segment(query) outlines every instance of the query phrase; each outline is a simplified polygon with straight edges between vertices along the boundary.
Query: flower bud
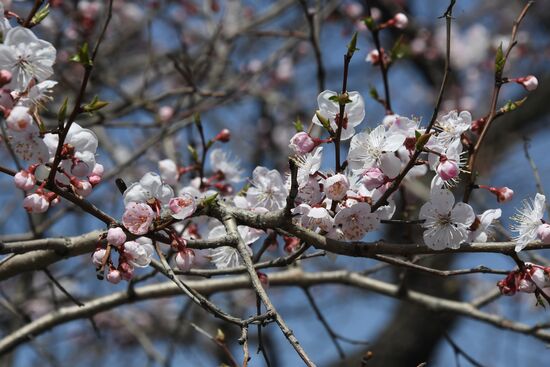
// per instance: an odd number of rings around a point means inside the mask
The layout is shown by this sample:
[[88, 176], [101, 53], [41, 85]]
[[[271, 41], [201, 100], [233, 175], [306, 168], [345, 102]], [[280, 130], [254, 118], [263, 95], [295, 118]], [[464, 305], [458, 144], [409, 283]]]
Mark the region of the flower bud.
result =
[[109, 228], [107, 235], [107, 242], [116, 247], [118, 247], [125, 243], [127, 238], [125, 233], [122, 228], [119, 227]]
[[99, 176], [100, 178], [103, 176], [104, 172], [104, 167], [102, 164], [96, 163], [93, 168], [92, 171], [92, 175]]
[[256, 271], [257, 275], [264, 289], [269, 287], [269, 279], [267, 274], [262, 272]]
[[539, 226], [537, 230], [537, 236], [540, 241], [545, 244], [550, 244], [550, 224], [546, 223], [544, 223]]
[[134, 274], [134, 270], [133, 266], [126, 262], [122, 262], [121, 264], [120, 262], [118, 269], [120, 272], [121, 278], [128, 281], [132, 279]]
[[84, 197], [88, 196], [92, 191], [92, 184], [89, 182], [85, 180], [72, 180], [72, 182], [74, 189], [76, 193], [77, 194]]
[[110, 269], [108, 273], [107, 274], [106, 278], [110, 283], [117, 284], [121, 281], [122, 278], [121, 273], [119, 270], [115, 269]]
[[301, 242], [299, 238], [295, 237], [287, 236], [283, 236], [284, 242], [285, 242], [284, 249], [287, 253], [292, 253], [297, 250]]
[[213, 141], [219, 141], [225, 143], [230, 141], [231, 135], [230, 131], [227, 129], [223, 129], [214, 137]]
[[174, 110], [172, 107], [168, 106], [161, 106], [158, 112], [159, 117], [162, 122], [166, 122], [172, 118], [174, 114]]
[[437, 167], [437, 172], [440, 177], [445, 181], [453, 179], [457, 177], [459, 173], [459, 169], [458, 165], [455, 161], [447, 159], [447, 158], [442, 157], [441, 156], [439, 165]]
[[305, 154], [311, 152], [317, 145], [313, 139], [308, 133], [304, 132], [297, 132], [290, 140], [289, 147], [297, 154]]
[[22, 170], [15, 174], [14, 179], [14, 183], [16, 187], [22, 190], [27, 191], [31, 190], [34, 186], [36, 182], [35, 176], [27, 171], [23, 170]]
[[380, 61], [380, 55], [377, 49], [372, 49], [367, 55], [365, 61], [372, 64], [373, 65], [378, 65], [378, 64]]
[[527, 91], [534, 91], [538, 86], [538, 80], [535, 76], [531, 75], [528, 75], [528, 76], [512, 79], [513, 80], [517, 83], [522, 85]]
[[363, 174], [362, 182], [368, 190], [372, 190], [377, 188], [381, 186], [386, 182], [386, 178], [382, 171], [379, 168], [373, 167], [366, 170]]
[[401, 29], [405, 28], [408, 24], [408, 17], [403, 13], [397, 13], [393, 18], [394, 24], [393, 24], [395, 28]]
[[342, 174], [335, 174], [325, 180], [324, 185], [324, 191], [327, 198], [331, 200], [335, 200], [339, 201], [344, 198], [349, 188], [349, 182], [346, 176]]
[[76, 176], [79, 177], [85, 177], [88, 173], [89, 175], [89, 166], [83, 161], [78, 159], [74, 159], [72, 164], [71, 167], [71, 173]]
[[98, 267], [102, 265], [103, 259], [106, 253], [106, 250], [101, 248], [99, 248], [93, 253], [92, 258], [92, 262]]
[[176, 254], [175, 261], [176, 265], [178, 269], [184, 272], [186, 272], [190, 270], [194, 262], [195, 256], [194, 251], [186, 248], [180, 251]]
[[500, 203], [504, 203], [509, 201], [513, 198], [514, 191], [507, 187], [503, 187], [497, 188], [492, 187], [488, 190], [497, 196], [497, 201]]
[[47, 211], [49, 207], [49, 202], [44, 195], [34, 193], [30, 195], [25, 197], [23, 201], [23, 206], [28, 212], [33, 213], [43, 213]]

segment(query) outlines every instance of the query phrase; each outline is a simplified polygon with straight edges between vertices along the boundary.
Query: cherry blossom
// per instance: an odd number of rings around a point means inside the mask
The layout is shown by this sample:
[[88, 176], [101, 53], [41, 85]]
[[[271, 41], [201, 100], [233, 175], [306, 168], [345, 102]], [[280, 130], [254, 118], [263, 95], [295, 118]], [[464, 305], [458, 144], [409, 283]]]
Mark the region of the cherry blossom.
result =
[[134, 241], [128, 241], [124, 243], [124, 249], [123, 254], [124, 256], [132, 266], [139, 267], [145, 267], [149, 265], [151, 261], [152, 256], [154, 249], [151, 240], [147, 238], [143, 237], [139, 237]]
[[17, 172], [14, 177], [14, 183], [16, 187], [22, 190], [27, 191], [33, 189], [36, 183], [36, 179], [34, 175], [28, 171], [23, 170], [18, 172]]
[[125, 205], [125, 211], [122, 217], [122, 221], [125, 227], [133, 234], [138, 235], [142, 235], [148, 232], [149, 228], [153, 221], [155, 217], [155, 213], [149, 205], [145, 203], [130, 202]]
[[311, 176], [315, 174], [319, 170], [321, 166], [323, 147], [317, 147], [313, 152], [303, 155], [296, 157], [296, 162], [298, 166], [298, 175], [297, 179], [300, 187], [306, 184]]
[[324, 181], [324, 192], [327, 198], [331, 200], [335, 200], [337, 201], [342, 200], [345, 196], [350, 186], [349, 180], [345, 175], [341, 174], [336, 174], [329, 177]]
[[230, 157], [229, 155], [220, 149], [213, 149], [210, 154], [210, 163], [213, 171], [216, 172], [221, 173], [226, 181], [234, 183], [242, 182], [243, 178], [242, 179], [243, 170], [239, 166], [240, 162], [238, 159]]
[[168, 206], [171, 211], [171, 215], [173, 218], [181, 220], [189, 217], [195, 212], [196, 206], [194, 198], [188, 194], [184, 194], [180, 196], [170, 199]]
[[23, 90], [28, 86], [30, 81], [35, 78], [39, 81], [43, 81], [53, 74], [53, 66], [56, 56], [56, 49], [48, 42], [37, 38], [31, 30], [23, 27], [16, 27], [7, 31], [4, 38], [4, 43], [0, 45], [0, 69], [4, 69], [10, 71], [13, 76], [10, 85], [10, 89]]
[[118, 284], [121, 280], [122, 278], [121, 273], [119, 270], [115, 269], [109, 269], [109, 270], [106, 276], [107, 281], [108, 281], [113, 284]]
[[448, 146], [451, 142], [456, 139], [460, 139], [461, 134], [470, 128], [472, 124], [472, 118], [470, 112], [466, 111], [462, 111], [459, 113], [455, 110], [453, 110], [438, 119], [435, 125], [442, 130], [437, 136], [437, 142], [444, 147]]
[[546, 223], [544, 223], [539, 226], [537, 230], [537, 236], [543, 244], [550, 244], [550, 224]]
[[380, 125], [370, 132], [363, 132], [356, 135], [351, 139], [348, 161], [351, 169], [367, 169], [380, 164], [380, 160], [384, 154], [392, 153], [387, 156], [398, 161], [398, 158], [393, 154], [404, 142], [407, 136], [397, 133], [387, 134], [386, 130], [383, 125]]
[[344, 238], [352, 241], [361, 240], [367, 232], [376, 230], [380, 222], [378, 215], [375, 213], [371, 213], [371, 206], [367, 203], [357, 203], [351, 207], [340, 210], [334, 218], [334, 227], [341, 231]]
[[123, 229], [119, 227], [113, 227], [115, 228], [110, 228], [107, 233], [107, 242], [112, 245], [116, 247], [119, 247], [126, 242], [127, 237]]
[[14, 131], [25, 131], [30, 127], [33, 122], [31, 115], [29, 113], [29, 108], [22, 106], [15, 106], [10, 113], [6, 119], [6, 123], [8, 128]]
[[100, 249], [96, 249], [92, 256], [92, 262], [98, 267], [102, 265], [103, 258], [105, 257], [106, 251], [105, 249], [99, 248]]
[[516, 252], [520, 251], [529, 243], [538, 239], [538, 229], [541, 224], [545, 209], [545, 196], [541, 194], [537, 193], [534, 199], [530, 201], [526, 200], [523, 201], [523, 207], [517, 211], [516, 215], [510, 218], [516, 223], [512, 227], [512, 231], [517, 232], [517, 234], [514, 238], [517, 244], [515, 248]]
[[305, 154], [311, 152], [317, 145], [312, 137], [308, 133], [304, 132], [298, 132], [291, 138], [289, 146], [294, 153], [299, 154]]
[[424, 204], [420, 209], [419, 218], [426, 221], [421, 225], [426, 229], [423, 234], [424, 241], [427, 246], [436, 250], [441, 250], [447, 248], [459, 248], [460, 244], [464, 242], [468, 239], [468, 229], [475, 220], [475, 215], [473, 210], [468, 204], [462, 203], [458, 203], [454, 205], [455, 200], [453, 194], [448, 190], [435, 187], [431, 189], [430, 197], [430, 201]]
[[[344, 120], [344, 126], [342, 127], [341, 140], [346, 140], [352, 137], [355, 132], [354, 127], [358, 126], [363, 120], [365, 116], [365, 107], [363, 99], [359, 92], [353, 91], [348, 93], [348, 97], [351, 102], [346, 104]], [[338, 127], [336, 123], [336, 116], [340, 113], [340, 108], [337, 102], [330, 100], [330, 98], [338, 95], [335, 91], [325, 90], [319, 94], [317, 100], [319, 108], [319, 112], [321, 116], [329, 120], [331, 128], [336, 131]], [[316, 114], [312, 120], [315, 124], [323, 126]]]
[[280, 173], [276, 170], [269, 170], [264, 167], [256, 167], [253, 172], [253, 177], [251, 181], [251, 186], [247, 191], [246, 198], [252, 208], [261, 207], [270, 210], [282, 209], [285, 205], [288, 192]]
[[[221, 247], [210, 249], [210, 259], [218, 269], [225, 269], [239, 266], [241, 262], [240, 256], [236, 248], [229, 246], [221, 246]], [[250, 244], [256, 241], [260, 236], [264, 232], [244, 226], [238, 226], [237, 228], [240, 236], [246, 244]], [[211, 229], [208, 235], [209, 239], [221, 238], [227, 235], [223, 225], [219, 225]], [[252, 256], [252, 250], [247, 246], [248, 251]]]
[[476, 217], [476, 219], [470, 228], [471, 230], [468, 236], [468, 242], [486, 242], [488, 238], [491, 234], [491, 227], [492, 223], [500, 218], [502, 213], [501, 209], [490, 209], [485, 211], [480, 215]]
[[167, 205], [170, 200], [174, 195], [172, 188], [164, 183], [159, 175], [153, 172], [148, 172], [141, 178], [139, 182], [133, 184], [127, 188], [123, 195], [125, 206], [130, 202], [143, 203], [147, 203], [155, 205]]

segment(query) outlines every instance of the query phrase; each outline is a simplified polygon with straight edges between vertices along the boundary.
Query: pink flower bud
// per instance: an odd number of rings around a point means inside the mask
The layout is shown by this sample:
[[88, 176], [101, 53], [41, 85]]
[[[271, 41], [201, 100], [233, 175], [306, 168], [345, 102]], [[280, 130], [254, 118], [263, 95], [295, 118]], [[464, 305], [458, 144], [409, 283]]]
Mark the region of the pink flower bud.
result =
[[396, 28], [401, 29], [405, 28], [408, 24], [408, 17], [403, 13], [398, 13], [393, 17], [394, 23], [395, 24], [393, 24]]
[[3, 86], [10, 83], [12, 79], [12, 74], [10, 71], [3, 69], [1, 70], [0, 71], [0, 86]]
[[213, 140], [215, 141], [219, 141], [225, 143], [230, 141], [231, 135], [230, 131], [227, 129], [222, 129], [214, 138]]
[[372, 190], [377, 188], [381, 186], [386, 182], [386, 178], [382, 171], [378, 168], [368, 168], [363, 174], [362, 182], [368, 190]]
[[442, 157], [441, 156], [439, 165], [437, 167], [437, 172], [440, 177], [445, 181], [453, 179], [457, 177], [459, 173], [459, 169], [458, 165], [455, 161], [451, 160]]
[[518, 291], [526, 293], [531, 293], [535, 292], [536, 288], [536, 286], [534, 282], [529, 279], [523, 278], [518, 282]]
[[367, 55], [365, 61], [372, 64], [373, 65], [378, 65], [378, 64], [380, 61], [380, 55], [377, 49], [372, 49]]
[[132, 279], [134, 274], [134, 270], [133, 266], [126, 262], [122, 262], [121, 264], [120, 262], [118, 269], [122, 278], [123, 279], [128, 281]]
[[115, 269], [110, 269], [106, 277], [107, 281], [111, 282], [109, 283], [118, 284], [121, 280], [122, 278], [121, 273], [119, 270]]
[[500, 203], [504, 203], [509, 201], [513, 198], [514, 191], [507, 187], [503, 187], [497, 188], [492, 187], [488, 190], [497, 196], [497, 201]]
[[49, 207], [49, 202], [44, 195], [34, 193], [30, 195], [25, 197], [23, 201], [23, 206], [28, 212], [33, 213], [43, 213], [47, 211]]
[[283, 236], [284, 242], [285, 242], [284, 249], [287, 253], [292, 253], [297, 250], [299, 246], [301, 241], [297, 237]]
[[190, 195], [186, 193], [183, 193], [182, 196], [170, 199], [169, 203], [169, 207], [172, 212], [172, 217], [176, 219], [184, 219], [188, 217], [194, 213], [196, 206], [194, 198]]
[[97, 249], [96, 250], [92, 256], [92, 261], [97, 267], [101, 266], [102, 264], [103, 259], [106, 253], [106, 250], [101, 248]]
[[109, 228], [107, 235], [107, 242], [116, 247], [120, 246], [126, 242], [127, 237], [123, 229], [119, 227]]
[[297, 132], [290, 140], [289, 147], [297, 154], [305, 154], [311, 152], [317, 145], [313, 139], [308, 133], [304, 132]]
[[540, 241], [545, 244], [550, 244], [550, 224], [546, 223], [544, 223], [539, 226], [537, 230], [537, 236]]
[[10, 91], [6, 89], [0, 89], [0, 109], [3, 113], [5, 118], [6, 117], [7, 117], [11, 111], [12, 107], [13, 109], [14, 100], [10, 93]]
[[79, 195], [85, 197], [89, 195], [92, 191], [92, 187], [91, 183], [85, 180], [78, 180], [76, 179], [71, 181], [73, 185], [75, 192]]
[[15, 186], [20, 189], [26, 191], [28, 191], [32, 189], [36, 183], [36, 181], [35, 176], [27, 171], [23, 170], [15, 174], [14, 179]]
[[174, 114], [174, 110], [172, 107], [168, 106], [161, 106], [158, 112], [159, 117], [162, 122], [166, 122], [172, 118]]
[[15, 106], [11, 111], [9, 115], [6, 119], [6, 122], [9, 129], [16, 131], [22, 131], [27, 130], [31, 126], [32, 122], [32, 117], [28, 112], [29, 108], [21, 106]]
[[195, 256], [194, 251], [186, 248], [181, 251], [178, 252], [175, 258], [175, 262], [179, 270], [186, 272], [190, 270], [194, 262]]
[[88, 177], [88, 179], [89, 183], [93, 186], [95, 186], [100, 183], [102, 178], [100, 176], [94, 175], [92, 175]]
[[349, 188], [349, 182], [346, 176], [342, 174], [335, 174], [325, 180], [324, 185], [324, 191], [327, 198], [331, 200], [335, 200], [339, 201], [344, 198]]
[[538, 80], [535, 76], [531, 75], [526, 76], [514, 79], [513, 79], [516, 83], [520, 84], [528, 91], [534, 91], [538, 86]]

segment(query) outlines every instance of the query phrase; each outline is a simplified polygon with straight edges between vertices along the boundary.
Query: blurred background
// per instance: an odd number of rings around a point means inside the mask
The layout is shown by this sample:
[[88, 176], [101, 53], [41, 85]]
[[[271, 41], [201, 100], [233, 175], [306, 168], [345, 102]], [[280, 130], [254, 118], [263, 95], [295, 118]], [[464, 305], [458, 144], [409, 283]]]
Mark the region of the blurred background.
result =
[[[382, 47], [390, 51], [397, 42], [404, 57], [394, 60], [388, 74], [393, 112], [429, 121], [443, 74], [445, 42], [445, 20], [440, 18], [449, 1], [241, 0], [159, 0], [113, 1], [113, 17], [95, 64], [87, 94], [88, 100], [96, 94], [111, 104], [93, 116], [82, 116], [78, 123], [93, 130], [99, 139], [98, 161], [106, 167], [106, 178], [88, 199], [117, 219], [123, 212], [122, 199], [113, 182], [118, 176], [130, 184], [150, 170], [157, 171], [159, 159], [171, 158], [183, 167], [192, 163], [187, 145], [197, 146], [200, 139], [191, 117], [200, 112], [207, 137], [213, 137], [223, 128], [231, 129], [232, 139], [221, 148], [240, 161], [247, 177], [258, 164], [285, 172], [289, 153], [288, 143], [298, 119], [307, 127], [317, 107], [316, 96], [324, 89], [338, 91], [341, 87], [344, 52], [353, 33], [358, 31], [358, 50], [351, 61], [348, 91], [359, 91], [366, 100], [367, 115], [359, 130], [376, 127], [383, 120], [385, 109], [369, 95], [373, 89], [384, 95], [380, 70], [364, 60], [374, 47], [371, 35], [362, 22], [370, 5], [373, 18], [384, 21], [403, 11], [410, 19], [405, 30], [390, 29], [380, 32]], [[341, 359], [323, 325], [319, 322], [302, 288], [269, 287], [271, 298], [310, 356], [321, 366], [361, 366], [364, 354], [371, 350], [375, 355], [365, 366], [415, 366], [425, 361], [431, 366], [474, 365], [452, 347], [456, 344], [483, 366], [545, 365], [549, 353], [546, 345], [533, 337], [503, 330], [456, 315], [435, 313], [409, 303], [343, 286], [321, 286], [309, 290], [331, 327], [339, 334], [361, 343], [340, 342], [346, 357]], [[101, 333], [96, 334], [88, 320], [73, 321], [42, 335], [1, 359], [1, 366], [101, 366], [114, 365], [153, 366], [216, 366], [228, 362], [222, 350], [190, 322], [212, 335], [223, 329], [228, 347], [240, 361], [242, 357], [238, 328], [219, 322], [181, 296], [126, 305], [93, 317]], [[475, 192], [472, 203], [477, 213], [490, 208], [502, 207], [501, 227], [508, 228], [510, 217], [523, 200], [536, 194], [533, 171], [525, 155], [526, 144], [539, 172], [544, 189], [549, 190], [550, 88], [550, 2], [540, 1], [533, 5], [520, 28], [518, 42], [503, 74], [510, 77], [536, 75], [540, 88], [529, 93], [513, 82], [504, 86], [499, 104], [529, 96], [521, 108], [496, 120], [479, 157], [480, 184], [511, 187], [515, 192], [513, 201], [500, 206], [492, 195]], [[457, 1], [453, 14], [451, 67], [452, 73], [440, 113], [468, 109], [475, 120], [488, 114], [493, 82], [494, 53], [499, 44], [509, 42], [513, 23], [526, 1]], [[58, 49], [54, 79], [59, 81], [53, 99], [41, 113], [47, 125], [55, 127], [57, 110], [66, 96], [74, 100], [83, 72], [80, 65], [68, 61], [82, 42], [94, 43], [104, 23], [108, 1], [51, 0], [51, 13], [34, 31]], [[21, 205], [23, 194], [15, 190], [10, 176], [0, 176], [0, 241], [33, 238], [30, 221], [38, 237], [76, 235], [103, 228], [102, 223], [65, 202], [43, 215], [28, 217]], [[395, 282], [406, 280], [410, 288], [447, 298], [468, 300], [494, 290], [501, 276], [476, 274], [444, 279], [381, 266], [373, 260], [338, 257], [313, 259], [302, 264], [306, 270], [334, 269], [371, 270], [374, 278]], [[41, 271], [15, 277], [0, 283], [0, 332], [3, 336], [26, 322], [70, 303]], [[90, 257], [86, 255], [50, 266], [49, 271], [76, 297], [83, 301], [126, 289], [127, 285], [97, 281]], [[529, 324], [549, 321], [548, 311], [535, 305], [534, 296], [501, 297], [483, 310]], [[513, 260], [501, 255], [468, 254], [427, 259], [434, 268], [457, 269], [482, 265], [497, 269], [513, 269]], [[298, 366], [302, 363], [275, 324], [264, 329], [265, 344], [273, 366]], [[211, 300], [236, 314], [255, 314], [256, 300], [251, 290], [215, 294]], [[421, 238], [419, 228], [385, 227], [365, 240], [408, 241]], [[25, 16], [35, 1], [3, 1], [6, 9]], [[427, 186], [416, 188], [407, 202], [413, 213], [429, 191]], [[252, 366], [264, 366], [263, 358], [256, 354], [255, 329], [251, 329]], [[0, 149], [2, 165], [15, 168], [5, 148]], [[282, 243], [267, 254], [267, 258], [280, 256], [283, 252]], [[325, 148], [326, 165], [332, 164], [332, 146]], [[547, 261], [548, 251], [539, 251], [537, 263]], [[186, 186], [192, 177], [184, 175], [179, 184]], [[505, 239], [502, 228], [495, 235], [497, 239]], [[151, 278], [143, 284], [158, 282], [162, 278]]]

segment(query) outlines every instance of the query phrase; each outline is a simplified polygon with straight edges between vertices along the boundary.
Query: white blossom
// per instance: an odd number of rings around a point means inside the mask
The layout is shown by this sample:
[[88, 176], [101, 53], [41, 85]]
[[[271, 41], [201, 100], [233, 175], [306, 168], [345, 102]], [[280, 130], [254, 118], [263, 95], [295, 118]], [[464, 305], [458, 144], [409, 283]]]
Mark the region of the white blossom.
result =
[[125, 206], [130, 202], [145, 203], [152, 203], [157, 201], [166, 206], [174, 195], [172, 188], [164, 183], [159, 175], [153, 172], [148, 172], [142, 177], [138, 183], [134, 183], [129, 187], [126, 190], [123, 195]]
[[[363, 99], [359, 92], [354, 91], [348, 92], [348, 96], [351, 102], [346, 104], [345, 111], [345, 116], [347, 119], [347, 127], [342, 129], [341, 136], [341, 140], [346, 140], [352, 137], [355, 132], [354, 128], [362, 122], [365, 116], [365, 107]], [[319, 108], [319, 112], [322, 117], [326, 118], [330, 121], [330, 125], [333, 130], [337, 131], [336, 117], [340, 111], [340, 107], [337, 102], [330, 100], [330, 98], [338, 95], [335, 91], [326, 90], [319, 94], [317, 100]], [[322, 125], [317, 116], [315, 115], [312, 120], [316, 125]]]
[[517, 235], [513, 238], [517, 243], [515, 248], [516, 252], [520, 251], [529, 243], [538, 239], [537, 232], [544, 214], [545, 208], [545, 196], [541, 194], [537, 193], [534, 200], [528, 201], [527, 200], [523, 201], [523, 207], [517, 211], [516, 215], [511, 218], [515, 223], [512, 227], [512, 231], [517, 232]]
[[388, 134], [383, 125], [381, 125], [369, 132], [363, 132], [356, 135], [351, 139], [348, 161], [351, 169], [366, 169], [380, 164], [381, 159], [384, 154], [389, 153], [393, 156], [393, 152], [397, 151], [404, 143], [406, 136], [396, 132]]
[[468, 229], [475, 220], [475, 215], [473, 209], [467, 204], [461, 202], [454, 205], [455, 200], [453, 194], [448, 190], [435, 187], [431, 189], [430, 197], [430, 201], [424, 204], [420, 209], [419, 218], [426, 221], [421, 225], [426, 229], [423, 234], [424, 241], [427, 246], [436, 250], [441, 250], [447, 248], [459, 248], [460, 244], [464, 242], [468, 239]]
[[242, 176], [243, 172], [239, 166], [240, 162], [237, 158], [232, 158], [226, 153], [220, 149], [212, 149], [210, 156], [210, 161], [211, 167], [214, 172], [221, 172], [226, 180], [230, 182], [237, 183], [243, 180]]
[[247, 191], [246, 198], [252, 208], [262, 207], [271, 210], [282, 209], [285, 205], [288, 192], [284, 182], [280, 174], [277, 170], [269, 170], [264, 167], [256, 167], [253, 172], [253, 177], [251, 181], [251, 186]]
[[0, 45], [0, 69], [6, 69], [12, 73], [12, 80], [9, 86], [11, 89], [20, 90], [26, 89], [31, 79], [35, 78], [40, 82], [45, 80], [53, 74], [53, 67], [56, 57], [56, 49], [48, 42], [37, 38], [31, 30], [23, 27], [16, 27], [7, 31], [4, 39], [4, 43]]
[[490, 227], [494, 221], [500, 218], [502, 213], [501, 209], [491, 209], [484, 211], [481, 215], [477, 216], [479, 223], [474, 231], [470, 231], [468, 238], [468, 242], [486, 242], [491, 233]]

